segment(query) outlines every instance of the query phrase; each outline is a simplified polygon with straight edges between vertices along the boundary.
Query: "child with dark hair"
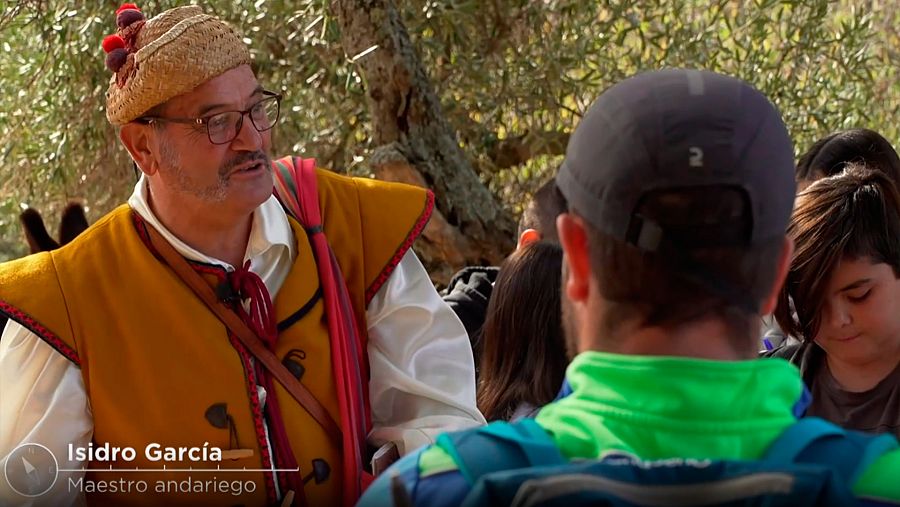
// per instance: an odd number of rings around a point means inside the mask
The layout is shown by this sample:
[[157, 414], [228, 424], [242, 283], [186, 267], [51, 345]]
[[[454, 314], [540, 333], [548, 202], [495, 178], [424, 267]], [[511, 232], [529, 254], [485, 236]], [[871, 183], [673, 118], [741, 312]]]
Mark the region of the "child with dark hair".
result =
[[847, 428], [873, 432], [891, 432], [900, 436], [900, 197], [894, 184], [886, 174], [851, 163], [840, 174], [817, 181], [799, 196], [788, 233], [797, 247], [775, 314], [780, 327], [803, 343], [778, 348], [769, 355], [788, 359], [799, 367], [814, 399], [806, 414], [824, 418]]
[[796, 169], [796, 176], [801, 190], [818, 179], [839, 174], [849, 163], [862, 164], [870, 168], [880, 170], [887, 174], [895, 184], [900, 181], [900, 158], [890, 142], [878, 133], [869, 129], [857, 128], [833, 133], [819, 140], [799, 159]]
[[560, 290], [562, 251], [559, 244], [541, 241], [520, 248], [507, 258], [502, 265], [488, 308], [483, 331], [480, 372], [477, 394], [478, 407], [487, 420], [513, 420], [534, 415], [540, 407], [553, 400], [563, 382], [567, 361], [560, 309]]
[[[835, 132], [815, 142], [806, 153], [801, 156], [797, 163], [795, 173], [800, 192], [819, 179], [840, 174], [850, 164], [862, 165], [869, 169], [882, 171], [896, 184], [900, 183], [900, 158], [890, 142], [878, 133], [869, 129], [857, 128]], [[763, 320], [766, 328], [763, 339], [763, 346], [767, 349], [786, 344], [796, 344], [797, 342], [780, 329], [772, 317], [768, 316]]]

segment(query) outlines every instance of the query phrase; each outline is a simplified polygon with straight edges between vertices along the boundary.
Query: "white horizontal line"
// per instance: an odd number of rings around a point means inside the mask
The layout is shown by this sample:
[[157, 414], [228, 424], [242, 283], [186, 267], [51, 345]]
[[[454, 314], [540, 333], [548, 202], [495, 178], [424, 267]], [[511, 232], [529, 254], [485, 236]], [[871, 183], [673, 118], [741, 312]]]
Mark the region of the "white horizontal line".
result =
[[157, 469], [143, 469], [137, 468], [131, 469], [115, 468], [92, 468], [58, 469], [59, 472], [115, 472], [119, 473], [128, 472], [186, 472], [272, 472], [280, 473], [285, 472], [299, 472], [299, 467], [295, 469], [258, 469], [236, 468], [228, 468], [224, 469], [218, 468], [203, 468], [171, 469], [167, 468]]

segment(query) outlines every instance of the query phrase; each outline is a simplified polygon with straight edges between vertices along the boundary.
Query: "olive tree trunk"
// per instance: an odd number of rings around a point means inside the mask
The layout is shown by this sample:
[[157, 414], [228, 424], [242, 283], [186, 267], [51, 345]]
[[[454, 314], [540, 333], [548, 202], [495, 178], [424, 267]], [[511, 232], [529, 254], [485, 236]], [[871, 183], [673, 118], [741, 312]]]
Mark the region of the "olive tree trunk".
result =
[[515, 222], [479, 178], [458, 142], [456, 133], [444, 117], [440, 104], [397, 10], [391, 0], [334, 0], [330, 6], [339, 23], [343, 48], [349, 59], [368, 51], [356, 61], [365, 83], [371, 120], [372, 138], [376, 147], [368, 163], [377, 179], [406, 182], [430, 188], [435, 192], [435, 213], [415, 248], [436, 282], [446, 283], [454, 271], [463, 265], [497, 264], [514, 248]]

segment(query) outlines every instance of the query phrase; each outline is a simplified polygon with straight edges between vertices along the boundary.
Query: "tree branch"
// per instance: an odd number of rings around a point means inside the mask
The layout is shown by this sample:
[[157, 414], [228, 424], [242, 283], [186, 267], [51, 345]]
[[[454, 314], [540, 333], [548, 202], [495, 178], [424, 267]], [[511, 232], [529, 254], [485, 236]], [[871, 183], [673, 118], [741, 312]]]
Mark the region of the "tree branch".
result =
[[547, 155], [564, 155], [570, 135], [568, 132], [554, 131], [546, 131], [544, 132], [531, 132], [511, 138], [496, 141], [487, 151], [487, 155], [497, 169], [503, 169], [521, 165], [538, 156]]

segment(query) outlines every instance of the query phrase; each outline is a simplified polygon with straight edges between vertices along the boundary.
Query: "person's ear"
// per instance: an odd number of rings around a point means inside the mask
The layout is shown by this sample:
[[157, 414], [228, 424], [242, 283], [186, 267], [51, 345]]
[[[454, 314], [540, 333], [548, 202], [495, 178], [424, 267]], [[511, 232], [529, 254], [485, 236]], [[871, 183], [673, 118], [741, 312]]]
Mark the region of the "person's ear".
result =
[[557, 216], [557, 226], [560, 243], [564, 252], [563, 261], [566, 265], [567, 278], [563, 282], [563, 289], [569, 299], [574, 303], [585, 302], [588, 298], [592, 273], [590, 263], [586, 225], [580, 217], [569, 213], [565, 213]]
[[139, 169], [148, 176], [155, 174], [158, 170], [158, 163], [154, 152], [152, 148], [151, 132], [152, 128], [140, 123], [132, 122], [121, 127], [119, 134], [121, 140]]
[[530, 244], [541, 240], [541, 236], [539, 232], [534, 229], [525, 229], [519, 236], [519, 237], [516, 249], [518, 250]]
[[783, 243], [777, 262], [776, 271], [776, 275], [769, 293], [763, 301], [760, 310], [761, 315], [769, 315], [773, 313], [778, 303], [780, 293], [789, 271], [794, 252], [794, 244], [791, 238], [784, 236]]

